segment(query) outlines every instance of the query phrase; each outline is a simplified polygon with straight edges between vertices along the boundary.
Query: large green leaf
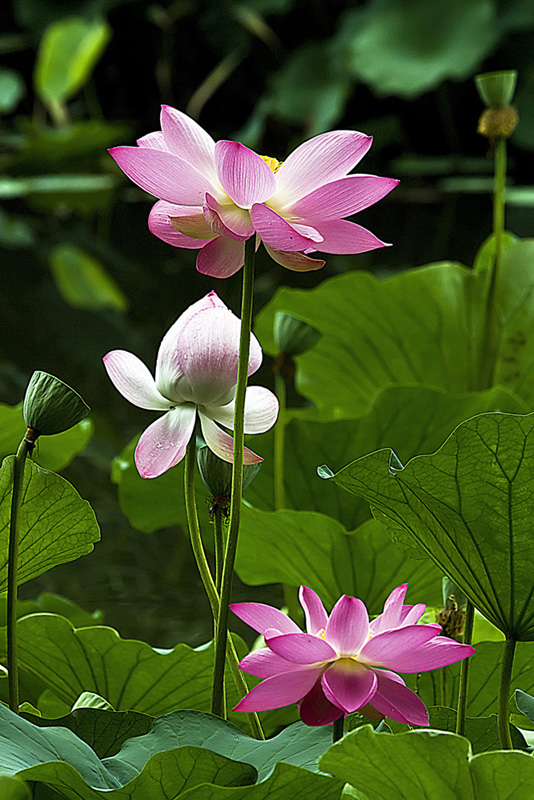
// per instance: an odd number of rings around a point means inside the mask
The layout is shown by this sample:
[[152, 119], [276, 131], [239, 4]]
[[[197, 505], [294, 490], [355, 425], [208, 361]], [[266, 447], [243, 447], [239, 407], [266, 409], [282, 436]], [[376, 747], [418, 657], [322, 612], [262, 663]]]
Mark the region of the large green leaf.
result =
[[[63, 478], [40, 467], [27, 459], [24, 481], [20, 523], [18, 582], [23, 583], [41, 574], [54, 566], [73, 560], [92, 551], [94, 542], [99, 541], [100, 533], [94, 513], [89, 503], [81, 498], [74, 488]], [[0, 566], [0, 591], [4, 591], [7, 585], [7, 558], [14, 457], [10, 456], [3, 461], [0, 471], [0, 551], [4, 554]]]
[[[59, 471], [65, 468], [79, 452], [83, 450], [92, 436], [93, 426], [91, 420], [85, 419], [68, 430], [56, 435], [40, 437], [34, 456], [42, 468], [54, 471]], [[26, 431], [26, 426], [22, 412], [22, 405], [12, 406], [0, 404], [0, 458], [16, 453], [19, 444]]]
[[402, 469], [390, 450], [381, 450], [352, 463], [332, 478], [337, 484], [366, 499], [376, 510], [377, 517], [389, 527], [395, 539], [425, 551], [490, 621], [506, 634], [518, 640], [534, 640], [534, 589], [531, 566], [534, 559], [534, 542], [530, 523], [534, 515], [534, 415], [484, 414], [462, 423], [434, 455], [415, 457]]
[[30, 790], [27, 784], [16, 777], [4, 774], [0, 774], [0, 796], [5, 800], [31, 800]]
[[[366, 502], [355, 503], [341, 488], [324, 489], [315, 471], [318, 465], [326, 463], [335, 471], [342, 468], [350, 460], [385, 446], [392, 447], [403, 461], [425, 452], [434, 452], [454, 427], [467, 418], [484, 411], [497, 410], [516, 412], [527, 410], [521, 402], [507, 390], [497, 388], [487, 391], [454, 396], [441, 391], [419, 386], [392, 386], [385, 389], [375, 398], [370, 409], [357, 418], [324, 422], [314, 411], [300, 410], [290, 412], [286, 433], [285, 466], [285, 487], [286, 505], [296, 509], [317, 511], [336, 518], [348, 529], [353, 529], [370, 516]], [[258, 475], [244, 495], [256, 507], [274, 511], [274, 478], [273, 431], [254, 437], [253, 448], [265, 458]]]
[[[4, 707], [0, 707], [0, 770], [55, 787], [68, 798], [91, 800], [104, 796], [117, 800], [166, 800], [170, 797], [242, 797], [235, 787], [245, 784], [242, 796], [253, 798], [311, 798], [315, 800], [329, 800], [339, 797], [341, 782], [316, 774], [317, 760], [329, 746], [331, 738], [328, 728], [311, 729], [298, 722], [270, 741], [253, 740], [233, 726], [209, 715], [193, 712], [180, 712], [168, 715], [156, 721], [150, 734], [130, 738], [115, 756], [101, 760], [87, 744], [65, 728], [40, 728], [14, 714]], [[208, 783], [232, 788], [237, 794], [218, 794], [215, 787]], [[257, 777], [264, 782], [251, 791]], [[99, 712], [112, 718], [115, 712]], [[198, 795], [193, 789], [199, 787]]]
[[90, 20], [79, 17], [69, 17], [50, 24], [45, 31], [39, 47], [34, 77], [35, 87], [44, 103], [64, 102], [78, 92], [88, 80], [95, 65], [107, 44], [111, 35], [111, 29], [104, 20]]
[[[254, 585], [279, 582], [298, 587], [303, 584], [315, 590], [327, 606], [332, 607], [342, 594], [356, 596], [364, 601], [370, 614], [379, 614], [390, 591], [403, 582], [409, 582], [409, 602], [436, 604], [441, 602], [441, 574], [428, 559], [412, 560], [393, 543], [382, 525], [375, 520], [369, 520], [350, 534], [335, 520], [315, 513], [286, 510], [271, 513], [248, 507], [243, 507], [236, 563], [237, 575], [246, 583]], [[256, 556], [261, 551], [261, 560]]]
[[449, 733], [419, 730], [393, 736], [387, 733], [375, 733], [370, 726], [364, 726], [349, 734], [330, 748], [320, 761], [321, 768], [355, 787], [357, 800], [473, 800], [507, 800], [512, 797], [521, 800], [528, 800], [534, 794], [534, 761], [530, 755], [517, 751], [483, 753], [473, 757], [468, 739]]
[[[257, 317], [257, 332], [265, 350], [274, 354], [272, 327], [276, 311], [285, 311], [312, 325], [322, 333], [322, 338], [312, 350], [298, 357], [297, 385], [300, 392], [325, 412], [342, 416], [354, 416], [366, 410], [378, 391], [391, 384], [424, 385], [457, 393], [480, 390], [487, 386], [488, 354], [484, 323], [488, 273], [485, 269], [475, 272], [456, 264], [442, 263], [411, 270], [386, 280], [378, 280], [366, 272], [350, 272], [326, 281], [313, 290], [281, 289]], [[493, 383], [505, 385], [525, 400], [530, 411], [534, 403], [534, 381], [530, 364], [534, 356], [534, 274], [531, 267], [534, 256], [534, 240], [525, 240], [504, 249], [497, 292], [494, 325], [496, 353], [492, 362]]]
[[394, 94], [402, 97], [413, 98], [438, 85], [445, 79], [461, 79], [471, 74], [495, 43], [497, 35], [494, 3], [489, 0], [423, 0], [371, 0], [362, 11], [352, 11], [344, 16], [340, 39], [345, 48], [345, 64], [351, 74], [367, 83], [379, 94]]

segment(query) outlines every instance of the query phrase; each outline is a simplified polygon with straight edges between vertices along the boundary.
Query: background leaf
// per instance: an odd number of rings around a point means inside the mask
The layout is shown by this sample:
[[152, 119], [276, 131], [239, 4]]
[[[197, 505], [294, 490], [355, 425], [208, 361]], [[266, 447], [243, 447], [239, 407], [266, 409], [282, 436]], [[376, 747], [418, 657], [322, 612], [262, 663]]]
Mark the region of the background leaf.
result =
[[[413, 560], [393, 544], [383, 525], [375, 520], [369, 520], [353, 532], [347, 533], [341, 525], [333, 519], [314, 513], [283, 510], [272, 513], [244, 506], [236, 562], [236, 570], [241, 580], [251, 585], [278, 582], [297, 587], [303, 584], [317, 592], [327, 607], [332, 607], [343, 593], [363, 599], [370, 614], [378, 614], [391, 590], [403, 582], [409, 583], [408, 603], [440, 604], [441, 595], [441, 574], [428, 559]], [[261, 560], [256, 556], [261, 551]]]
[[51, 23], [47, 28], [41, 40], [35, 69], [34, 80], [36, 90], [45, 103], [64, 102], [77, 93], [89, 79], [95, 65], [109, 41], [111, 30], [104, 20], [89, 20], [79, 17], [70, 17]]
[[101, 263], [77, 246], [68, 242], [55, 247], [50, 254], [50, 266], [58, 288], [66, 302], [74, 306], [94, 310], [109, 308], [119, 311], [125, 311], [128, 304], [126, 298], [113, 280], [106, 272]]

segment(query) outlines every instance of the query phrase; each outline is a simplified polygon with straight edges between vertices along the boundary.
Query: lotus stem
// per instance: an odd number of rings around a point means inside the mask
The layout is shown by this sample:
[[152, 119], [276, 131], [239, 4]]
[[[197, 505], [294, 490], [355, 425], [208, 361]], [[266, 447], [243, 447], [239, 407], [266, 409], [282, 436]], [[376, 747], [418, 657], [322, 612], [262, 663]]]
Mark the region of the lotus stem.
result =
[[510, 730], [509, 711], [509, 706], [511, 679], [514, 655], [515, 655], [516, 640], [507, 636], [505, 643], [501, 667], [501, 674], [498, 704], [498, 727], [501, 746], [503, 750], [513, 749]]
[[285, 379], [278, 368], [275, 373], [275, 393], [279, 402], [279, 411], [277, 420], [274, 429], [274, 505], [276, 510], [281, 509], [285, 507], [285, 437], [286, 415], [286, 384]]
[[213, 513], [214, 531], [215, 566], [217, 592], [221, 592], [222, 575], [223, 571], [225, 543], [224, 526], [224, 518], [220, 507], [216, 506]]
[[13, 483], [10, 518], [8, 554], [7, 603], [7, 654], [9, 706], [12, 711], [19, 714], [19, 692], [17, 642], [17, 580], [19, 531], [26, 457], [32, 452], [35, 442], [25, 436], [20, 443], [15, 457], [13, 469]]
[[[186, 513], [191, 543], [197, 565], [210, 605], [214, 621], [216, 648], [218, 639], [218, 623], [220, 604], [219, 594], [215, 585], [207, 559], [202, 541], [195, 494], [194, 478], [196, 462], [196, 443], [193, 435], [187, 447], [185, 459], [184, 481]], [[228, 660], [234, 681], [240, 698], [247, 694], [249, 689], [245, 676], [239, 669], [239, 658], [233, 642], [226, 631], [224, 637], [226, 650], [225, 655]], [[219, 682], [220, 694], [215, 697], [215, 691], [212, 696], [212, 713], [226, 720], [224, 681], [222, 687]], [[265, 738], [258, 715], [254, 712], [247, 715], [252, 735], [259, 740]]]
[[334, 743], [342, 739], [344, 734], [344, 714], [337, 719], [333, 723], [333, 743]]
[[234, 428], [234, 441], [230, 517], [222, 575], [219, 610], [216, 628], [217, 632], [215, 658], [212, 706], [213, 713], [220, 712], [223, 692], [224, 676], [228, 632], [227, 628], [235, 559], [236, 554], [241, 512], [243, 472], [245, 398], [247, 385], [252, 315], [255, 255], [255, 237], [251, 237], [245, 244], [245, 256], [243, 276], [241, 320], [239, 355], [235, 401]]
[[[456, 732], [459, 735], [465, 735], [466, 712], [467, 708], [469, 672], [471, 658], [464, 658], [460, 663], [460, 680], [457, 709]], [[474, 621], [474, 605], [468, 600], [466, 605], [463, 641], [464, 644], [471, 644]]]

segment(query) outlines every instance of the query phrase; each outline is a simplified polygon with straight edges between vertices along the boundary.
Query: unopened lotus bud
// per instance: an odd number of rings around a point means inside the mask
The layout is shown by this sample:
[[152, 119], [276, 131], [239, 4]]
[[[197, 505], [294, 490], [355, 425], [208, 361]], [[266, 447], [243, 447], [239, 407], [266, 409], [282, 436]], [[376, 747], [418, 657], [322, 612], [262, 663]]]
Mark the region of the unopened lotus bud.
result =
[[[206, 445], [200, 447], [197, 453], [197, 462], [202, 479], [204, 483], [214, 498], [218, 498], [227, 497], [229, 502], [231, 492], [232, 478], [232, 463], [224, 461], [214, 454]], [[248, 487], [258, 472], [260, 467], [258, 463], [243, 466], [243, 491]]]
[[321, 337], [321, 333], [308, 324], [284, 312], [278, 312], [275, 314], [273, 334], [276, 344], [280, 352], [293, 356], [301, 354], [315, 345]]
[[40, 435], [52, 435], [68, 430], [86, 417], [90, 411], [89, 407], [77, 392], [59, 379], [45, 372], [35, 371], [32, 376], [26, 391], [23, 407], [23, 415], [27, 426], [33, 433], [33, 440]]
[[509, 70], [495, 72], [485, 73], [475, 76], [475, 81], [478, 92], [481, 99], [488, 109], [502, 108], [511, 104], [514, 95], [517, 81], [517, 70]]

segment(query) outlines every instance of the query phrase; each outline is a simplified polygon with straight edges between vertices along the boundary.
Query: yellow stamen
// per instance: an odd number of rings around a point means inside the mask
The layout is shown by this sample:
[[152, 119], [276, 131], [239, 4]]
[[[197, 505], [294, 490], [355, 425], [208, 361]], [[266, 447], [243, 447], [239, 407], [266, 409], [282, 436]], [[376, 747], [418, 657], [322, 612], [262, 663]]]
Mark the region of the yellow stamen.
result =
[[275, 175], [281, 166], [283, 162], [277, 160], [276, 158], [268, 156], [261, 156], [261, 157], [273, 172]]

